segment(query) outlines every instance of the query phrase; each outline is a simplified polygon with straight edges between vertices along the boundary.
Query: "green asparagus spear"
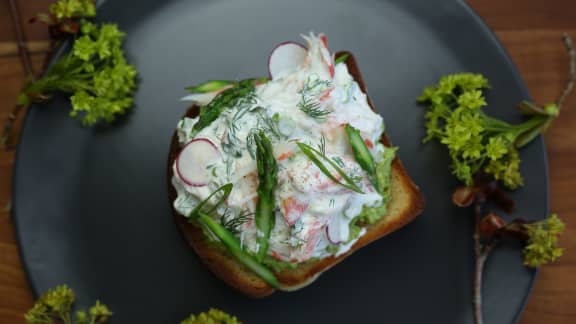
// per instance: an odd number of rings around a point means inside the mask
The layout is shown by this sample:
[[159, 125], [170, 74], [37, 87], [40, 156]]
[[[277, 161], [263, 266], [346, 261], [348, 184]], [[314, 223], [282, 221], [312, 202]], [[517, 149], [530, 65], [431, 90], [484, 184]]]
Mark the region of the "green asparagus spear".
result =
[[254, 141], [256, 145], [256, 157], [259, 181], [259, 185], [257, 190], [259, 199], [256, 208], [256, 212], [255, 221], [258, 229], [257, 234], [257, 259], [261, 262], [266, 255], [269, 245], [269, 240], [271, 231], [274, 226], [275, 218], [274, 212], [275, 204], [275, 196], [274, 194], [277, 183], [277, 165], [273, 153], [272, 144], [263, 131], [254, 134]]
[[349, 124], [346, 124], [346, 132], [354, 155], [357, 162], [368, 175], [372, 184], [377, 191], [381, 193], [381, 189], [378, 183], [377, 179], [375, 163], [372, 155], [366, 145], [358, 130]]
[[209, 125], [220, 116], [220, 115], [226, 108], [230, 108], [242, 103], [250, 104], [256, 102], [255, 85], [256, 83], [261, 82], [261, 79], [248, 79], [240, 81], [231, 88], [225, 90], [216, 96], [211, 102], [201, 109], [198, 122], [192, 127], [192, 136], [194, 136], [200, 131]]
[[[212, 193], [208, 198], [203, 201], [190, 213], [189, 218], [190, 221], [196, 220], [210, 230], [223, 244], [234, 257], [241, 263], [261, 277], [265, 281], [273, 287], [278, 288], [279, 284], [274, 274], [251, 255], [243, 250], [239, 241], [231, 232], [218, 222], [213, 219], [209, 214], [213, 212], [229, 195], [233, 187], [230, 183], [222, 186]], [[206, 210], [204, 208], [209, 202], [211, 198], [215, 196], [218, 192], [222, 192], [216, 203], [210, 208]]]
[[263, 265], [255, 258], [242, 250], [239, 240], [223, 226], [208, 215], [201, 212], [198, 215], [199, 221], [203, 223], [227, 248], [230, 253], [241, 263], [261, 277], [262, 279], [275, 288], [279, 288], [279, 283], [276, 277], [268, 268]]

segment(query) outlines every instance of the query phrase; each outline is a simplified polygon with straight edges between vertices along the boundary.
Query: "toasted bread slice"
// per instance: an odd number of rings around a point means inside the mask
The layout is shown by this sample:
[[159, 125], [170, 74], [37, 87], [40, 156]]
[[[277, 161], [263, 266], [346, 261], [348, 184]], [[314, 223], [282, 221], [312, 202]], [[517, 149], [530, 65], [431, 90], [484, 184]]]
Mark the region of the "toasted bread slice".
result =
[[[411, 221], [423, 211], [424, 201], [422, 194], [408, 175], [399, 158], [397, 157], [392, 161], [391, 186], [391, 196], [386, 215], [376, 223], [366, 227], [367, 231], [353, 246], [348, 252], [337, 257], [330, 257], [315, 261], [301, 263], [297, 268], [275, 273], [284, 291], [289, 291], [301, 288], [311, 283], [321, 274], [364, 246], [398, 229]], [[251, 297], [263, 297], [271, 294], [276, 290], [251, 271], [243, 266], [220, 245], [209, 241], [200, 228], [189, 223], [186, 218], [172, 209], [176, 221], [188, 242], [205, 264], [220, 278], [236, 289]], [[168, 161], [168, 180], [169, 198], [171, 202], [175, 200], [177, 196], [176, 192], [171, 183], [173, 174], [172, 165], [180, 149], [176, 132], [172, 139]], [[367, 93], [365, 85], [353, 55], [348, 52], [338, 52], [336, 58], [345, 54], [349, 55], [345, 62], [351, 75], [359, 85], [363, 92]], [[198, 114], [198, 107], [192, 107], [187, 111], [186, 116], [193, 117]], [[392, 146], [385, 133], [380, 140], [385, 146]], [[373, 110], [374, 106], [368, 96], [369, 103]]]

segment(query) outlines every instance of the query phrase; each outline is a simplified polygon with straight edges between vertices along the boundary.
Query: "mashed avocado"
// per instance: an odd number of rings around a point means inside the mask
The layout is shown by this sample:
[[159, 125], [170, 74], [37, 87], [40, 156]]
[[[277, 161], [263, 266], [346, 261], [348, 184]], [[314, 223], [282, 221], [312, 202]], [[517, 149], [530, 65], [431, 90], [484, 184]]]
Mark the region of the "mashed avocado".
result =
[[299, 266], [306, 263], [312, 263], [318, 260], [319, 259], [314, 257], [302, 262], [298, 263], [282, 261], [275, 259], [271, 257], [266, 257], [263, 261], [263, 263], [276, 273], [281, 272], [285, 270], [291, 270], [295, 269]]
[[376, 168], [377, 181], [380, 188], [383, 188], [381, 193], [383, 198], [382, 205], [375, 207], [370, 207], [364, 206], [360, 214], [353, 219], [350, 223], [350, 232], [349, 241], [353, 240], [357, 238], [362, 228], [368, 225], [373, 224], [380, 220], [386, 213], [391, 191], [391, 164], [395, 156], [396, 148], [390, 148], [386, 147], [382, 153], [380, 161], [377, 163]]

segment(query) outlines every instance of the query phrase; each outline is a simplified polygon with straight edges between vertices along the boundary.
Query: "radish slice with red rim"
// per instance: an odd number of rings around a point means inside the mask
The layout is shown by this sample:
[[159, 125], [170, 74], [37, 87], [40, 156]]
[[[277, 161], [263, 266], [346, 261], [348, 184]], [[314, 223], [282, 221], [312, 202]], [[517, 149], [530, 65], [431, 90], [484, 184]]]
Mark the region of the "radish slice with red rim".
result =
[[294, 42], [285, 42], [276, 46], [270, 54], [268, 63], [269, 69], [269, 74], [271, 79], [275, 79], [281, 75], [295, 70], [304, 62], [307, 54], [307, 49], [301, 44]]
[[349, 225], [346, 221], [343, 216], [339, 215], [334, 215], [326, 227], [327, 239], [333, 244], [340, 244], [348, 240], [349, 236]]
[[207, 166], [221, 158], [219, 150], [213, 142], [206, 138], [196, 138], [187, 143], [182, 149], [176, 160], [176, 169], [179, 177], [187, 184], [191, 186], [199, 187], [207, 185], [211, 176], [211, 171]]

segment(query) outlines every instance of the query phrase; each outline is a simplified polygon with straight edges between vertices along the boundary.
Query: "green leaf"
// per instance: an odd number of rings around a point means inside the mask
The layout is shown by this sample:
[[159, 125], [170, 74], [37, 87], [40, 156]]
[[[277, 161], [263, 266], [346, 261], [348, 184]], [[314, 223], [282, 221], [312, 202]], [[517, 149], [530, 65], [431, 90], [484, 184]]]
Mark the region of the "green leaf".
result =
[[[223, 185], [210, 194], [205, 200], [201, 202], [192, 210], [188, 216], [189, 219], [191, 220], [198, 217], [200, 212], [203, 212], [209, 214], [213, 212], [219, 205], [227, 199], [231, 192], [233, 188], [233, 183], [228, 183]], [[221, 192], [221, 196], [217, 198], [216, 203], [214, 203], [212, 208], [206, 211], [201, 211], [206, 205], [210, 204], [210, 199]]]
[[520, 148], [528, 144], [534, 140], [537, 136], [544, 133], [554, 120], [554, 117], [547, 117], [542, 123], [531, 128], [521, 133], [516, 139], [515, 143], [514, 143], [517, 148]]
[[[365, 194], [346, 173], [333, 161], [327, 157], [317, 150], [306, 144], [298, 142], [297, 144], [303, 153], [329, 178], [336, 183], [346, 188], [359, 193]], [[324, 164], [321, 160], [326, 162], [343, 178], [346, 183], [344, 183], [338, 180]]]
[[210, 80], [195, 86], [191, 86], [186, 88], [186, 92], [187, 91], [192, 94], [195, 93], [207, 93], [216, 91], [220, 90], [225, 87], [236, 84], [236, 82], [235, 81], [227, 80]]
[[348, 59], [349, 55], [348, 53], [343, 53], [345, 54], [341, 55], [335, 59], [334, 64], [335, 65], [341, 63], [343, 63]]

